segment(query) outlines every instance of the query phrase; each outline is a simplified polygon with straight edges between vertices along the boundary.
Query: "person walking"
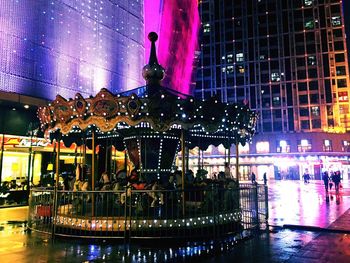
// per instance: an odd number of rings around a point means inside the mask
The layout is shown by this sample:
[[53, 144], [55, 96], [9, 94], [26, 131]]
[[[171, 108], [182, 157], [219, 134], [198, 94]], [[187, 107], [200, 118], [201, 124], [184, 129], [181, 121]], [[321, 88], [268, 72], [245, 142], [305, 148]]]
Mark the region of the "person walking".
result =
[[326, 192], [328, 192], [329, 182], [329, 178], [328, 173], [329, 172], [325, 171], [322, 176], [322, 180], [323, 180]]
[[337, 171], [333, 173], [332, 181], [333, 181], [335, 186], [336, 194], [339, 194], [339, 187], [341, 179], [340, 172], [341, 171]]
[[266, 171], [263, 175], [264, 186], [265, 185], [267, 184], [267, 176]]

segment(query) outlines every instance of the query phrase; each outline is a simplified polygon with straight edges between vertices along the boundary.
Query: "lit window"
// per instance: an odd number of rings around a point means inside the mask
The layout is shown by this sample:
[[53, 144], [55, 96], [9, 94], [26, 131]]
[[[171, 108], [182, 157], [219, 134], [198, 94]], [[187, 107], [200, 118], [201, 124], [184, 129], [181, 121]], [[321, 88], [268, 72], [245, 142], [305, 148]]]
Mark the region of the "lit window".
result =
[[233, 63], [233, 54], [227, 54], [227, 62], [228, 64]]
[[332, 26], [341, 26], [342, 22], [341, 21], [341, 17], [339, 16], [334, 16], [331, 18]]
[[306, 21], [305, 24], [305, 29], [313, 29], [314, 27], [314, 21], [312, 20], [308, 20], [310, 21]]
[[259, 56], [260, 61], [261, 60], [265, 60], [266, 59], [266, 55], [262, 54]]
[[227, 66], [226, 69], [226, 73], [229, 74], [233, 74], [234, 68], [233, 66]]
[[327, 139], [323, 141], [323, 150], [328, 152], [332, 151], [332, 144], [330, 140]]
[[346, 152], [349, 152], [350, 150], [350, 141], [345, 140], [343, 141], [342, 142], [342, 150]]
[[243, 66], [239, 65], [237, 68], [239, 73], [243, 74], [244, 72], [245, 74], [245, 70]]
[[276, 96], [274, 96], [273, 99], [273, 105], [275, 106], [279, 106], [281, 104], [280, 97]]
[[245, 144], [245, 146], [242, 146], [240, 143], [239, 148], [239, 154], [249, 154], [249, 144], [247, 144], [249, 143]]
[[289, 142], [285, 140], [281, 140], [278, 145], [280, 145], [277, 148], [277, 152], [282, 153], [286, 153], [290, 152], [290, 146]]
[[305, 7], [306, 6], [311, 6], [313, 4], [313, 0], [304, 0]]
[[319, 116], [320, 114], [320, 110], [318, 106], [313, 106], [315, 107], [311, 107], [311, 112], [313, 116]]
[[340, 114], [348, 114], [349, 113], [349, 109], [348, 105], [339, 105], [339, 110]]
[[280, 75], [280, 74], [276, 72], [272, 72], [271, 75], [271, 80], [272, 82], [276, 82], [281, 80]]
[[309, 56], [307, 57], [307, 61], [308, 65], [316, 65], [316, 56], [312, 55], [313, 56]]
[[256, 145], [256, 149], [257, 153], [269, 153], [269, 142], [265, 141], [261, 141], [263, 142], [257, 142]]
[[303, 140], [299, 140], [298, 143], [298, 152], [303, 152], [310, 151], [311, 149], [311, 143], [310, 141], [306, 139], [301, 139]]
[[203, 32], [205, 33], [209, 33], [210, 31], [210, 24], [206, 24], [204, 25], [203, 26]]
[[348, 92], [339, 92], [338, 95], [338, 101], [341, 102], [347, 102], [348, 100]]
[[243, 62], [244, 61], [244, 57], [243, 53], [237, 53], [236, 56], [236, 61], [239, 62]]

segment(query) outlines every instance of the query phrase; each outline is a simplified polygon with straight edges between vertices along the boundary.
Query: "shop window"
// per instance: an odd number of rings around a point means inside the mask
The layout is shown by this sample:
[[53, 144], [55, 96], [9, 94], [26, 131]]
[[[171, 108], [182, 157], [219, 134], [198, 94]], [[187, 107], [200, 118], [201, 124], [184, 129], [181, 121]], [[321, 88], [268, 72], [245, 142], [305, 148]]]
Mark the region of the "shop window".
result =
[[342, 143], [342, 150], [345, 152], [350, 152], [350, 141], [346, 140], [343, 140]]
[[262, 142], [257, 142], [256, 145], [256, 152], [259, 153], [269, 153], [269, 142], [265, 141], [260, 141]]
[[244, 145], [246, 146], [242, 146], [240, 143], [239, 148], [239, 154], [249, 154], [250, 145], [248, 143], [246, 144]]
[[332, 141], [327, 139], [323, 140], [323, 151], [327, 152], [331, 152], [332, 150]]
[[311, 141], [307, 139], [301, 139], [303, 140], [298, 140], [298, 152], [306, 152], [311, 151], [312, 148]]
[[285, 140], [281, 140], [278, 142], [277, 143], [278, 146], [276, 150], [278, 153], [289, 153], [290, 151], [290, 142]]

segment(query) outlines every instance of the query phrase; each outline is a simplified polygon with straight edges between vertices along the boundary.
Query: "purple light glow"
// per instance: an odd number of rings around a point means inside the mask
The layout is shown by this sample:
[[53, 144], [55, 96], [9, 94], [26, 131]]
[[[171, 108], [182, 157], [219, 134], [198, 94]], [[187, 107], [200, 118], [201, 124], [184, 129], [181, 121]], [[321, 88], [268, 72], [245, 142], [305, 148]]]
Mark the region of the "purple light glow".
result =
[[[163, 81], [163, 85], [186, 94], [192, 94], [191, 86], [194, 58], [195, 52], [198, 46], [198, 33], [200, 25], [200, 20], [198, 10], [198, 0], [145, 0], [145, 33], [147, 34], [152, 31], [159, 32], [158, 57], [159, 62], [166, 70], [166, 75]], [[157, 19], [157, 13], [161, 16]], [[156, 12], [161, 9], [163, 12]], [[157, 31], [157, 27], [161, 28]]]
[[73, 97], [78, 91], [84, 96], [96, 94], [102, 87], [114, 92], [132, 89], [144, 83], [141, 74], [141, 70], [144, 64], [143, 33], [144, 26], [142, 16], [143, 4], [141, 0], [128, 1], [68, 0], [41, 0], [29, 1], [18, 0], [14, 1], [0, 1], [0, 90], [40, 97], [52, 100], [58, 94], [66, 98]]

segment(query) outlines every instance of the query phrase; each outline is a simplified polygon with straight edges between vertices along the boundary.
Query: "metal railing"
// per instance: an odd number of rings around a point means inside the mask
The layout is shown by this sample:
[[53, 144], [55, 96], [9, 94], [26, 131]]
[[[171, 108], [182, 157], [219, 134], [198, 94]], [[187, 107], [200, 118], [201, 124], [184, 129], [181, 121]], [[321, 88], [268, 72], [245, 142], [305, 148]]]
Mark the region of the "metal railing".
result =
[[56, 235], [96, 238], [119, 238], [123, 239], [142, 238], [193, 238], [210, 237], [215, 238], [229, 234], [253, 233], [253, 231], [267, 228], [268, 211], [267, 202], [267, 186], [255, 184], [246, 184], [235, 187], [214, 184], [204, 187], [199, 187], [183, 190], [134, 190], [130, 188], [117, 191], [57, 191], [45, 189], [32, 189], [29, 201], [29, 229]]

